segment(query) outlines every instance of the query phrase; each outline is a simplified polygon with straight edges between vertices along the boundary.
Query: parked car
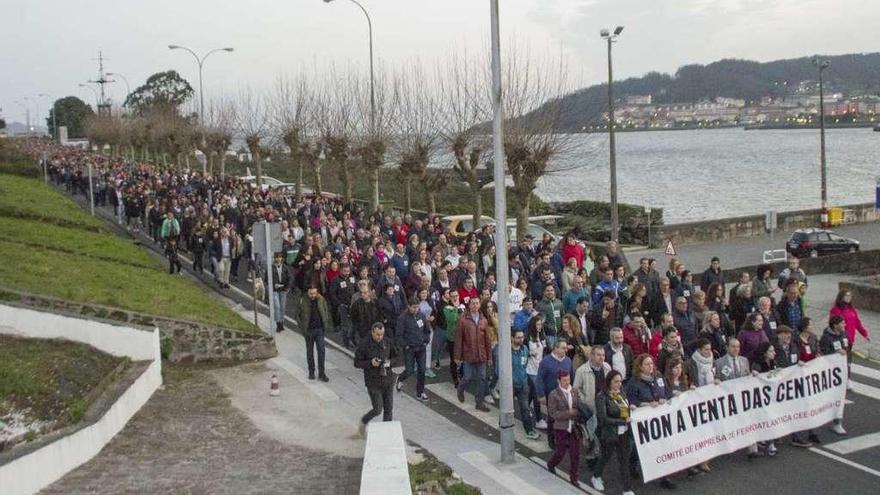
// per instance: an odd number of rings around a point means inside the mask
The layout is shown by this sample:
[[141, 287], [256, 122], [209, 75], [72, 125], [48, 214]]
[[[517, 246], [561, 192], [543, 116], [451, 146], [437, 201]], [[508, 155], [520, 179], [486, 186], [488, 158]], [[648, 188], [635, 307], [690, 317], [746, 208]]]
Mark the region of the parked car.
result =
[[[262, 177], [262, 190], [273, 189], [279, 189], [292, 190], [296, 187], [294, 183], [287, 183], [273, 177], [264, 175]], [[253, 184], [256, 184], [256, 176], [252, 175], [239, 176], [241, 181]]]
[[481, 216], [480, 221], [481, 225], [475, 227], [473, 223], [473, 215], [452, 215], [441, 218], [441, 223], [446, 229], [451, 230], [456, 237], [465, 237], [472, 232], [487, 224], [494, 224], [495, 220], [491, 217], [485, 216]]
[[847, 252], [852, 253], [859, 251], [860, 247], [859, 241], [852, 239], [840, 236], [828, 230], [820, 229], [802, 229], [794, 232], [786, 245], [786, 251], [792, 255], [798, 257], [815, 257], [823, 255], [835, 254]]

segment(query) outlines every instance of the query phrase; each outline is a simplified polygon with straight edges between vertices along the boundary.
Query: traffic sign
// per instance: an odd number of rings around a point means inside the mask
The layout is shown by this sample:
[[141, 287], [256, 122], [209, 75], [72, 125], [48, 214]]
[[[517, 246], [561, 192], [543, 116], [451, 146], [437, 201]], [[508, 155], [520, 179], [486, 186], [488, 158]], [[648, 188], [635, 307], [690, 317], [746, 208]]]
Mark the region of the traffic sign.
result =
[[665, 249], [665, 254], [668, 256], [673, 256], [671, 257], [677, 256], [677, 252], [674, 243], [672, 239], [668, 239], [667, 242]]

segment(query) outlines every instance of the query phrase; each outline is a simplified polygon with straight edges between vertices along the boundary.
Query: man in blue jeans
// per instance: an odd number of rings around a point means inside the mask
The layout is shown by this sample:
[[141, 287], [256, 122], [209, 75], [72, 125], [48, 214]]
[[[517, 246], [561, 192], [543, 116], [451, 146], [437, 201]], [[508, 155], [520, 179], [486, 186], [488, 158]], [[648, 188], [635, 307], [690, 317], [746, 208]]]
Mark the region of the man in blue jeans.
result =
[[397, 341], [398, 346], [403, 349], [405, 366], [405, 371], [399, 376], [396, 388], [398, 392], [402, 389], [403, 383], [415, 370], [417, 379], [416, 388], [416, 398], [424, 403], [428, 398], [424, 392], [426, 363], [426, 347], [430, 339], [430, 328], [429, 323], [425, 317], [419, 310], [420, 301], [414, 295], [409, 302], [408, 310], [400, 315], [396, 325]]
[[333, 320], [326, 300], [319, 294], [318, 289], [315, 285], [310, 285], [301, 306], [299, 327], [304, 329], [306, 344], [307, 361], [309, 373], [309, 379], [315, 379], [315, 366], [314, 351], [317, 347], [317, 366], [320, 380], [326, 382], [330, 381], [325, 372], [325, 335], [333, 331]]
[[529, 389], [528, 378], [526, 372], [526, 367], [529, 357], [529, 349], [524, 344], [525, 339], [523, 330], [517, 330], [513, 332], [512, 343], [512, 373], [513, 393], [514, 397], [518, 404], [522, 421], [525, 429], [525, 436], [530, 439], [536, 439], [540, 437], [535, 428], [535, 422], [530, 412], [529, 403]]

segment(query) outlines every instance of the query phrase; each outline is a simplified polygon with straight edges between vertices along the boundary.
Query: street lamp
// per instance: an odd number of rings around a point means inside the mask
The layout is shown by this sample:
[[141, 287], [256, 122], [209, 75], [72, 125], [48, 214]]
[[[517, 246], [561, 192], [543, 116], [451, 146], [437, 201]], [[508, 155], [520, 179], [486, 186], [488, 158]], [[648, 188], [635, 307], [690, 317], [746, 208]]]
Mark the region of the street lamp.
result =
[[80, 87], [83, 87], [91, 89], [94, 94], [96, 102], [96, 110], [98, 105], [100, 105], [100, 101], [99, 96], [97, 91], [93, 86], [86, 84], [81, 83], [77, 85]]
[[126, 93], [126, 98], [123, 102], [123, 106], [126, 106], [124, 101], [127, 101], [128, 95], [132, 94], [131, 93], [130, 86], [125, 76], [119, 73], [108, 72], [106, 75], [109, 76], [118, 77], [122, 79], [126, 87], [127, 95]]
[[600, 31], [600, 36], [607, 41], [608, 61], [608, 124], [610, 156], [609, 155], [610, 175], [611, 215], [611, 240], [617, 242], [619, 235], [619, 220], [617, 190], [616, 155], [614, 127], [615, 125], [613, 91], [612, 52], [612, 45], [623, 30], [623, 26], [617, 26], [612, 35], [607, 28]]
[[204, 126], [204, 109], [203, 86], [202, 78], [203, 70], [203, 65], [206, 59], [213, 53], [220, 51], [232, 52], [235, 50], [230, 47], [214, 49], [208, 52], [201, 58], [192, 50], [186, 47], [172, 44], [167, 46], [170, 50], [181, 49], [186, 51], [193, 55], [198, 65], [199, 71], [199, 86], [200, 108], [199, 118], [201, 126]]
[[821, 60], [817, 57], [813, 57], [812, 64], [817, 67], [819, 72], [820, 120], [820, 165], [821, 187], [821, 228], [829, 228], [827, 197], [826, 168], [825, 126], [824, 102], [823, 71], [830, 66], [829, 60]]
[[[374, 68], [373, 45], [373, 39], [371, 18], [363, 5], [356, 0], [349, 0], [353, 3], [364, 13], [368, 24], [369, 44], [370, 70], [370, 91], [371, 117], [371, 132], [375, 132], [375, 104], [374, 81]], [[324, 2], [328, 4], [335, 0], [323, 0]]]

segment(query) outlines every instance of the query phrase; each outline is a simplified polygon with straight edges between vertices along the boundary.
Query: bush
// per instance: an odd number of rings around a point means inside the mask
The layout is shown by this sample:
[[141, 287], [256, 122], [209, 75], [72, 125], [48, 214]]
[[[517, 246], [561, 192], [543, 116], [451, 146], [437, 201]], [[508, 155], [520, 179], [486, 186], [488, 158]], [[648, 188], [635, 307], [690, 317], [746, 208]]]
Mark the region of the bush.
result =
[[[560, 231], [574, 233], [578, 238], [589, 241], [601, 242], [610, 240], [610, 220], [611, 212], [610, 203], [591, 201], [576, 201], [569, 203], [553, 205], [556, 213], [565, 216], [557, 223]], [[642, 206], [638, 206], [618, 203], [620, 230], [619, 241], [624, 244], [647, 244], [648, 238], [648, 217]], [[661, 208], [653, 208], [650, 219], [652, 227], [663, 225], [663, 212]]]

